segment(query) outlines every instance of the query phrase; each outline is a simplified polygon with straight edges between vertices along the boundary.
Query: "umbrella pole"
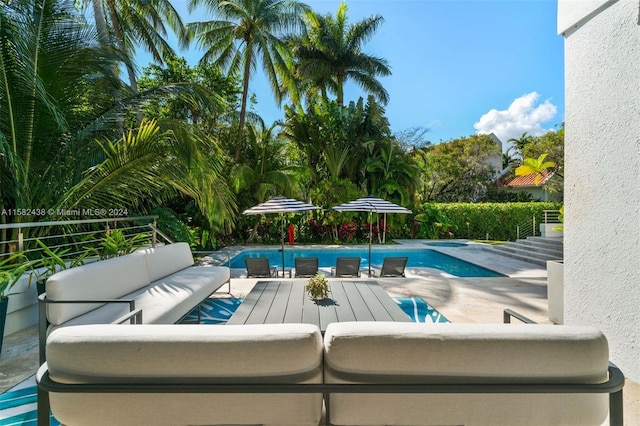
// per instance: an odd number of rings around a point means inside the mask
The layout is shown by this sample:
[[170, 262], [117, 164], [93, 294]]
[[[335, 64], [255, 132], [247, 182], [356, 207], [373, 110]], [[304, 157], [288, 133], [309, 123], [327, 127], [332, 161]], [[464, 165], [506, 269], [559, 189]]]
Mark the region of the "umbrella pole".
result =
[[284, 245], [284, 216], [281, 212], [281, 243], [282, 263], [282, 276], [284, 279], [285, 275], [285, 266]]
[[369, 215], [369, 223], [370, 227], [369, 231], [369, 236], [370, 236], [369, 240], [368, 267], [369, 271], [368, 272], [368, 276], [371, 277], [371, 255], [372, 235], [372, 222], [371, 224], [372, 218], [372, 213], [370, 210]]

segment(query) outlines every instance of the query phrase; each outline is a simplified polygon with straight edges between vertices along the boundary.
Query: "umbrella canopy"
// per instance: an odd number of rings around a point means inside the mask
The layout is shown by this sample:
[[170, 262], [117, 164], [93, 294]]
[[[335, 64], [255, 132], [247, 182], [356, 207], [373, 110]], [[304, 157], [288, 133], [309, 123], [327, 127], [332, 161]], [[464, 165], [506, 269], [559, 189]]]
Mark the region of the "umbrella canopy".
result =
[[[285, 214], [294, 213], [300, 213], [308, 211], [321, 209], [319, 207], [293, 199], [280, 196], [278, 196], [244, 211], [243, 214], [248, 215], [255, 215], [278, 214], [282, 216]], [[281, 223], [282, 268], [283, 278], [285, 273], [284, 256], [284, 219]]]
[[369, 195], [369, 196], [361, 198], [336, 206], [332, 208], [337, 211], [348, 212], [368, 212], [370, 217], [369, 220], [369, 262], [369, 278], [371, 275], [371, 255], [372, 233], [372, 226], [371, 215], [373, 212], [385, 214], [385, 219], [387, 213], [411, 214], [413, 212], [408, 209], [383, 199]]
[[369, 196], [361, 198], [333, 207], [334, 210], [339, 211], [359, 211], [383, 213], [393, 213], [410, 214], [413, 212], [408, 209], [383, 199], [369, 195]]

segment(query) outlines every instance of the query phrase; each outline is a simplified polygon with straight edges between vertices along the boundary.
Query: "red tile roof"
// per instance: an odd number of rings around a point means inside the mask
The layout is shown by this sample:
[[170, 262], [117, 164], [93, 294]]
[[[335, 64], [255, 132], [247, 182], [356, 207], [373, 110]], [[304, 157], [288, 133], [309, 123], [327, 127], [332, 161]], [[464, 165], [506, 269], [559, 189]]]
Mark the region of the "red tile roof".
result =
[[555, 173], [555, 171], [544, 171], [540, 174], [543, 176], [539, 179], [537, 185], [535, 180], [538, 175], [534, 173], [532, 174], [521, 176], [516, 176], [510, 179], [503, 180], [500, 184], [500, 186], [509, 187], [531, 187], [540, 186], [546, 184], [549, 180]]

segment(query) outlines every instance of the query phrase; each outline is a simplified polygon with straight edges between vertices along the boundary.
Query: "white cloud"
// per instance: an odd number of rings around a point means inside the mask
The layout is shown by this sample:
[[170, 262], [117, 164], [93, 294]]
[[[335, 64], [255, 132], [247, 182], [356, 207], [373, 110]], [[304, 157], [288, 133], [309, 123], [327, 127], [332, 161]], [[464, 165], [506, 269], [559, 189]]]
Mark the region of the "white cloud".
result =
[[503, 149], [510, 145], [507, 141], [512, 138], [518, 138], [526, 131], [528, 135], [537, 136], [541, 135], [552, 129], [546, 129], [541, 125], [552, 119], [557, 114], [557, 107], [547, 99], [543, 103], [536, 105], [540, 95], [536, 92], [532, 92], [515, 99], [506, 110], [500, 110], [493, 109], [481, 116], [478, 122], [474, 123], [474, 127], [478, 134], [485, 134], [494, 133], [503, 143]]

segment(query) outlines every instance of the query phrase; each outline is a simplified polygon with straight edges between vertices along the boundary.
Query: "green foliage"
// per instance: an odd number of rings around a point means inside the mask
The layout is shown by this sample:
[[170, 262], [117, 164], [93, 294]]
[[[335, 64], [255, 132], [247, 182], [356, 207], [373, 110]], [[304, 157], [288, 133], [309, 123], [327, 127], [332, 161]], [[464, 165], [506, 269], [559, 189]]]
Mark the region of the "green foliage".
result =
[[305, 287], [305, 289], [311, 298], [315, 300], [320, 300], [325, 298], [329, 296], [329, 290], [328, 281], [324, 274], [317, 273], [314, 277], [310, 278], [308, 282]]
[[[320, 91], [326, 100], [327, 91], [336, 94], [338, 105], [344, 105], [344, 85], [347, 80], [352, 80], [367, 92], [375, 96], [379, 102], [386, 104], [389, 99], [388, 93], [376, 77], [390, 75], [391, 71], [388, 62], [384, 59], [364, 53], [362, 46], [373, 36], [384, 20], [380, 15], [371, 16], [353, 24], [349, 24], [347, 16], [348, 7], [344, 1], [339, 6], [335, 17], [330, 14], [322, 15], [309, 11], [306, 16], [307, 30], [301, 37], [290, 39], [289, 45], [293, 53], [295, 74], [298, 78], [296, 82], [306, 91], [307, 95]], [[298, 89], [294, 86], [292, 91]]]
[[42, 283], [46, 282], [47, 279], [56, 272], [84, 264], [84, 260], [88, 254], [88, 252], [82, 253], [68, 260], [65, 260], [65, 256], [72, 250], [68, 248], [50, 248], [37, 238], [36, 242], [42, 250], [42, 254], [41, 258], [34, 260], [32, 264], [32, 268], [37, 280]]
[[483, 200], [489, 187], [493, 185], [492, 179], [495, 171], [489, 162], [490, 158], [499, 156], [498, 146], [489, 135], [473, 135], [468, 137], [438, 144], [415, 151], [416, 160], [422, 169], [426, 171], [419, 193], [423, 202], [475, 202]]
[[420, 214], [425, 213], [434, 215], [424, 210], [434, 211], [448, 219], [448, 223], [455, 229], [455, 236], [460, 238], [483, 239], [488, 235], [489, 239], [515, 241], [517, 234], [517, 226], [532, 222], [533, 217], [536, 216], [536, 224], [541, 223], [544, 210], [557, 210], [561, 207], [561, 203], [554, 203], [545, 202], [541, 203], [458, 203], [426, 204], [416, 213]]
[[18, 281], [25, 272], [31, 269], [31, 262], [21, 253], [15, 253], [0, 261], [0, 300], [6, 299], [10, 294], [8, 293], [11, 289]]
[[450, 236], [450, 233], [458, 228], [455, 224], [451, 223], [447, 216], [433, 204], [425, 204], [422, 209], [422, 213], [417, 214], [414, 218], [414, 220], [421, 223], [421, 225], [418, 231], [417, 238], [439, 239]]
[[89, 248], [88, 252], [97, 255], [100, 260], [102, 260], [114, 257], [127, 255], [146, 245], [150, 235], [144, 234], [136, 234], [129, 238], [125, 235], [123, 231], [118, 229], [106, 232], [99, 245], [99, 248]]

